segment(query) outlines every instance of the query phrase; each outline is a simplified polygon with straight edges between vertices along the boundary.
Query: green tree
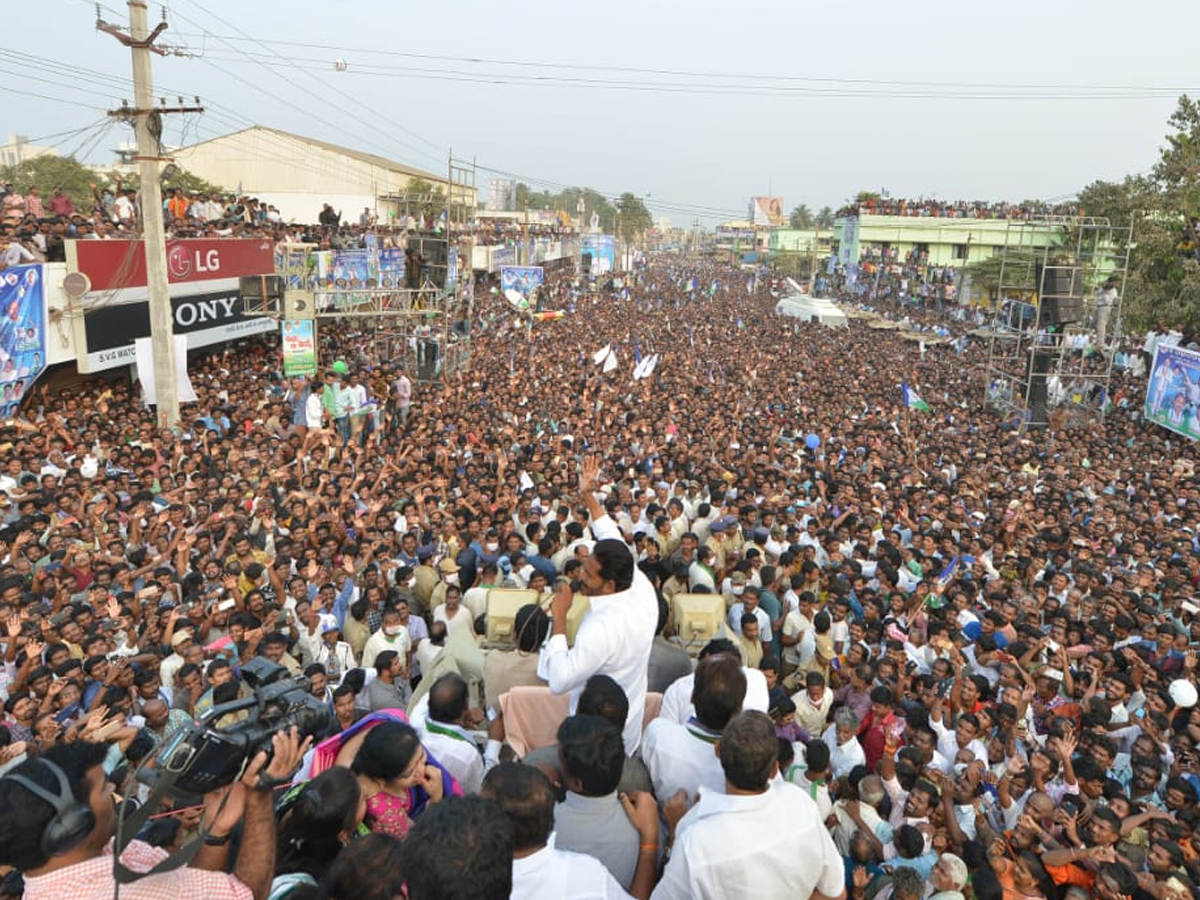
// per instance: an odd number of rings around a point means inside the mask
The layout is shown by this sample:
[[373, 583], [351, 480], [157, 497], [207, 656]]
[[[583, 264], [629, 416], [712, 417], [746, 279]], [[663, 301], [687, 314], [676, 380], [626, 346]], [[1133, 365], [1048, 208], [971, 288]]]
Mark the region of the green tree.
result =
[[[180, 167], [175, 166], [165, 170], [165, 177], [159, 178], [164, 192], [170, 189], [181, 189], [188, 193], [195, 192], [208, 194], [215, 193], [225, 195], [231, 190], [214, 184]], [[140, 178], [136, 173], [122, 178], [121, 185], [135, 190], [140, 189]]]
[[446, 207], [445, 193], [441, 187], [419, 177], [409, 178], [403, 192], [407, 196], [408, 212], [413, 215], [424, 216], [436, 216], [445, 211]]
[[1123, 316], [1133, 329], [1145, 328], [1158, 319], [1190, 329], [1200, 327], [1200, 266], [1195, 249], [1189, 249], [1187, 233], [1190, 222], [1200, 214], [1200, 104], [1184, 94], [1168, 122], [1169, 130], [1157, 161], [1148, 176], [1130, 176], [1120, 182], [1093, 182], [1078, 194], [1082, 214], [1107, 218], [1115, 226], [1118, 243], [1124, 238], [1120, 230], [1134, 224], [1123, 303]]
[[833, 209], [829, 206], [825, 206], [817, 213], [815, 222], [817, 227], [821, 229], [829, 229], [833, 227], [835, 219], [835, 215]]
[[792, 229], [807, 229], [813, 227], [814, 219], [812, 212], [805, 204], [798, 204], [791, 212], [789, 218], [789, 224]]
[[626, 192], [619, 197], [616, 204], [619, 215], [618, 224], [619, 234], [622, 239], [628, 242], [632, 242], [649, 232], [653, 227], [653, 219], [643, 201], [630, 192]]

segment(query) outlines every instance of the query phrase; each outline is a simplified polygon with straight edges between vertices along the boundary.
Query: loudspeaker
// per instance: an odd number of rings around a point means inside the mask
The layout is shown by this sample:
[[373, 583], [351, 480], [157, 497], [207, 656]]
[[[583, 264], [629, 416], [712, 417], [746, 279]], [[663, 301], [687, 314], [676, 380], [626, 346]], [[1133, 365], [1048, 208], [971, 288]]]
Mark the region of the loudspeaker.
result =
[[1009, 328], [1015, 331], [1023, 331], [1032, 325], [1034, 318], [1034, 305], [1016, 301], [1006, 301], [1003, 311], [1003, 322]]
[[424, 258], [425, 266], [437, 269], [446, 270], [448, 258], [448, 242], [445, 236], [423, 235], [409, 236], [408, 242], [410, 247], [415, 245], [417, 249]]
[[312, 294], [303, 290], [288, 290], [284, 292], [283, 315], [284, 319], [312, 319], [316, 316]]
[[1047, 380], [1052, 368], [1056, 355], [1055, 351], [1047, 349], [1035, 349], [1031, 355], [1029, 367], [1029, 388], [1026, 400], [1029, 411], [1028, 427], [1046, 427], [1048, 423], [1048, 385]]
[[1084, 317], [1080, 273], [1077, 267], [1069, 266], [1043, 266], [1039, 263], [1035, 265], [1038, 289], [1039, 305], [1038, 323], [1042, 326], [1055, 326], [1081, 321]]
[[58, 783], [58, 793], [52, 793], [24, 776], [11, 774], [6, 776], [52, 806], [57, 814], [45, 827], [40, 837], [40, 848], [48, 858], [65, 854], [80, 844], [92, 831], [96, 825], [95, 814], [88, 805], [78, 802], [72, 792], [66, 774], [57, 764], [45, 759], [35, 761], [52, 774]]

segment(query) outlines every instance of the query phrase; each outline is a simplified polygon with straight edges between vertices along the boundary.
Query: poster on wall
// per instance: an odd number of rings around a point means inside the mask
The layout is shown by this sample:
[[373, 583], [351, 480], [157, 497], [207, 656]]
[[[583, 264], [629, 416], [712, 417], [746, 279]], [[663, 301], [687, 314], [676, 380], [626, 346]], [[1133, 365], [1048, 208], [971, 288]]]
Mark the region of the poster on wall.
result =
[[1175, 346], [1166, 346], [1160, 343], [1157, 347], [1149, 381], [1143, 411], [1145, 418], [1182, 436], [1192, 439], [1200, 439], [1200, 353]]
[[46, 310], [43, 286], [43, 271], [41, 265], [12, 266], [0, 273], [0, 416], [11, 416], [36, 379], [45, 370], [46, 350]]
[[285, 376], [315, 375], [317, 370], [317, 361], [315, 335], [315, 322], [311, 320], [285, 320], [281, 325], [283, 370]]
[[534, 289], [542, 284], [544, 271], [542, 267], [538, 266], [521, 267], [517, 266], [508, 266], [501, 269], [501, 287], [502, 293], [511, 290], [515, 290], [528, 300]]

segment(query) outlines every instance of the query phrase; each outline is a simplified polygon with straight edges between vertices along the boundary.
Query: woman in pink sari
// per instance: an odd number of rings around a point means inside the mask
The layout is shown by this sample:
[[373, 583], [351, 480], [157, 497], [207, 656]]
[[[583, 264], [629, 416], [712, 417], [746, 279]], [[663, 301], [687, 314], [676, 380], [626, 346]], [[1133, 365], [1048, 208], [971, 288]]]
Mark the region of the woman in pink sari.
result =
[[429, 804], [451, 795], [462, 796], [461, 786], [422, 746], [417, 733], [399, 710], [386, 710], [369, 715], [341, 733], [322, 742], [315, 753], [312, 768], [313, 776], [335, 765], [349, 768], [355, 775], [366, 799], [367, 807], [366, 823], [371, 830], [404, 838], [411, 824]]

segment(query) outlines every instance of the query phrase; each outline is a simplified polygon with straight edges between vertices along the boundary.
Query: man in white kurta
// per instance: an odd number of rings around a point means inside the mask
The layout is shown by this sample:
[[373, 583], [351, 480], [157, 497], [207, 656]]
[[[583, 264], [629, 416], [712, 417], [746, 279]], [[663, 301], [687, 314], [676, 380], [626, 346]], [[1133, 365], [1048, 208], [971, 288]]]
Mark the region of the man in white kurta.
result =
[[[538, 674], [547, 681], [553, 693], [571, 692], [570, 711], [574, 715], [580, 693], [591, 676], [602, 673], [614, 679], [626, 693], [630, 706], [623, 737], [627, 755], [632, 755], [640, 745], [647, 687], [649, 658], [657, 624], [658, 604], [654, 586], [636, 566], [636, 560], [612, 519], [604, 511], [591, 491], [599, 472], [597, 463], [585, 462], [580, 484], [593, 517], [592, 530], [598, 540], [579, 572], [584, 592], [589, 598], [589, 609], [582, 619], [573, 646], [569, 648], [566, 636], [567, 614], [574, 597], [569, 585], [562, 581], [556, 583], [552, 606], [553, 634], [540, 655]], [[621, 572], [621, 585], [612, 576], [615, 570]], [[628, 553], [628, 566], [619, 554]]]

